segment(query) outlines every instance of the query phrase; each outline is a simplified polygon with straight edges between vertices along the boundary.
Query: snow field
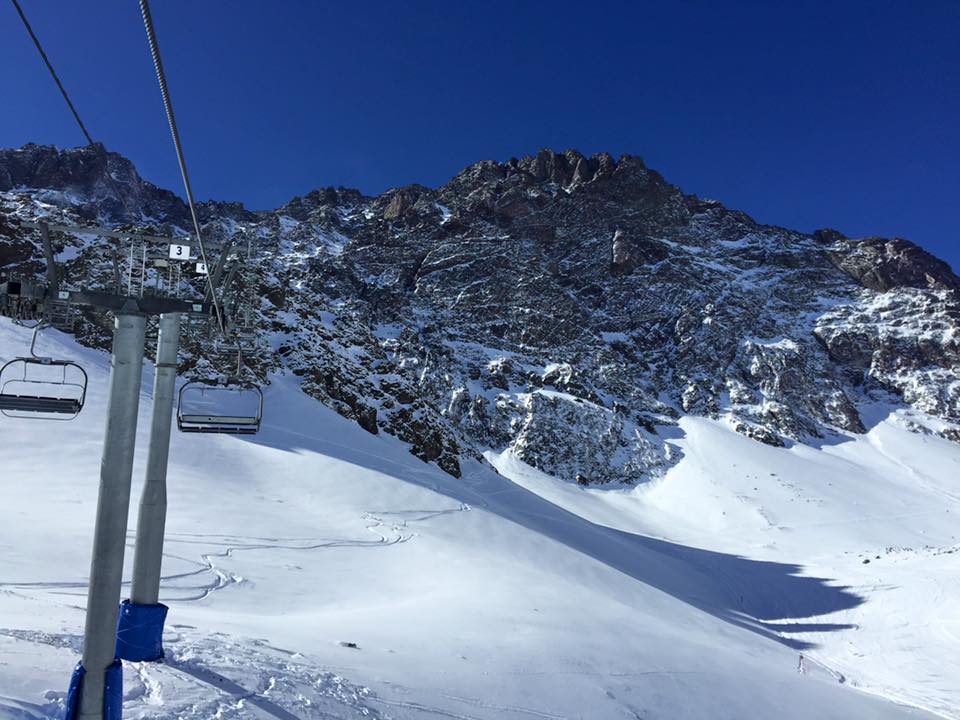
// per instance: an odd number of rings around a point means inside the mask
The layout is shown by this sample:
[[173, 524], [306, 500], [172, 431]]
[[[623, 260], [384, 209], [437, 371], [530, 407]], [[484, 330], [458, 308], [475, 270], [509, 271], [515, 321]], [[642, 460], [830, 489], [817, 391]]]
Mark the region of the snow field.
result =
[[[470, 462], [459, 480], [417, 460], [395, 438], [370, 435], [298, 391], [294, 378], [276, 377], [266, 394], [265, 429], [255, 438], [174, 435], [169, 476], [169, 517], [161, 600], [170, 604], [164, 664], [126, 664], [124, 713], [129, 718], [724, 718], [882, 718], [931, 717], [879, 694], [951, 716], [957, 700], [955, 586], [957, 555], [920, 549], [921, 538], [941, 550], [948, 546], [950, 522], [934, 512], [948, 507], [956, 452], [883, 422], [866, 437], [829, 447], [772, 451], [707, 420], [685, 419], [676, 435], [685, 458], [658, 486], [584, 491], [540, 475], [506, 457], [492, 457], [502, 474]], [[88, 406], [74, 423], [1, 420], [3, 468], [0, 484], [0, 718], [32, 719], [58, 717], [71, 668], [79, 657], [109, 358], [48, 331], [41, 340], [46, 351], [78, 358], [92, 376]], [[145, 461], [150, 370], [145, 374], [130, 526], [132, 540]], [[26, 353], [30, 334], [4, 320], [0, 325], [0, 357]], [[885, 544], [915, 548], [869, 564], [860, 559]], [[799, 650], [780, 641], [811, 642], [805, 674], [797, 673]], [[848, 478], [848, 493], [823, 482], [831, 471]], [[775, 626], [802, 621], [806, 631], [783, 633]], [[820, 463], [816, 486], [800, 483]], [[920, 474], [892, 469], [892, 456]], [[869, 479], [874, 490], [853, 491]], [[916, 465], [933, 452], [936, 463]], [[854, 681], [875, 695], [852, 689]]]

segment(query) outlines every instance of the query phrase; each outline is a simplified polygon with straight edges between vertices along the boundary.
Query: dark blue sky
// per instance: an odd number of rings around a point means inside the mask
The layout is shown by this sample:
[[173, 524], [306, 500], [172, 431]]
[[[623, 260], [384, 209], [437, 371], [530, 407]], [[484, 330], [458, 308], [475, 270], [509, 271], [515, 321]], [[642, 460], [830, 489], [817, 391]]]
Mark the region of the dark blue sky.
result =
[[[196, 193], [200, 198], [239, 199], [252, 208], [271, 208], [321, 185], [347, 185], [372, 193], [414, 181], [436, 187], [472, 161], [533, 153], [541, 147], [638, 154], [681, 188], [746, 211], [760, 221], [806, 230], [831, 225], [851, 235], [899, 235], [915, 240], [960, 269], [960, 1], [844, 2], [582, 2], [440, 2], [154, 1], [152, 9]], [[180, 180], [135, 0], [86, 2], [20, 0], [94, 137], [134, 161], [145, 178], [180, 192]], [[75, 147], [83, 140], [9, 3], [0, 3], [0, 146], [17, 146], [29, 141]]]

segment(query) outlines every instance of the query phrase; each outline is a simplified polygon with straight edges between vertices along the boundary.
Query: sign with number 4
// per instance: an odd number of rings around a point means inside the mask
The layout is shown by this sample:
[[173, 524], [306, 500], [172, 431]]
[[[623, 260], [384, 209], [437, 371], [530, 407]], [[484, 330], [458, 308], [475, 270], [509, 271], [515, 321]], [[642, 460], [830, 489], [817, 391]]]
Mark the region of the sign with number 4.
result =
[[169, 247], [169, 258], [176, 260], [190, 260], [190, 246], [185, 245], [171, 244]]
[[196, 264], [195, 268], [197, 273], [203, 275], [208, 275], [207, 267], [205, 263], [200, 262]]

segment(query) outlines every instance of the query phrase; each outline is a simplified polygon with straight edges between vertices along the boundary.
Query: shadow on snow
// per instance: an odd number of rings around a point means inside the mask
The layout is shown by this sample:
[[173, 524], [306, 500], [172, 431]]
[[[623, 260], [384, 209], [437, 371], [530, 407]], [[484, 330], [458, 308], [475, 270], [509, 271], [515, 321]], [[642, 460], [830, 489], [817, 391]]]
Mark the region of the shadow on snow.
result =
[[[855, 607], [865, 602], [861, 596], [824, 578], [804, 576], [800, 565], [749, 559], [745, 557], [695, 548], [596, 524], [558, 506], [498, 475], [489, 466], [472, 463], [463, 478], [456, 479], [404, 452], [406, 446], [391, 437], [351, 432], [348, 441], [343, 430], [353, 425], [299, 391], [280, 393], [278, 388], [288, 384], [280, 380], [267, 391], [283, 406], [283, 427], [266, 422], [260, 434], [242, 440], [289, 452], [311, 451], [417, 484], [463, 503], [485, 509], [551, 539], [714, 616], [800, 650], [813, 644], [788, 637], [794, 633], [830, 632], [854, 627], [847, 624], [825, 623], [810, 619]], [[317, 434], [306, 434], [286, 428], [316, 428]]]

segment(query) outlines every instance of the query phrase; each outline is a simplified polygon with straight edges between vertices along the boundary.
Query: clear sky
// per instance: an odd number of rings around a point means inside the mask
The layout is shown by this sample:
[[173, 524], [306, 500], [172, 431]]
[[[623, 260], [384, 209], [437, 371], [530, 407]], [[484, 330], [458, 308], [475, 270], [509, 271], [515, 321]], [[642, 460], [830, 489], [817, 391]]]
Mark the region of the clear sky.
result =
[[[897, 235], [914, 240], [960, 269], [960, 4], [957, 0], [783, 1], [464, 1], [153, 0], [153, 15], [197, 197], [240, 200], [253, 209], [271, 208], [321, 185], [347, 185], [371, 194], [413, 181], [436, 187], [471, 162], [530, 154], [542, 147], [637, 154], [684, 190], [742, 209], [760, 221], [806, 230], [830, 225], [850, 235]], [[144, 178], [180, 192], [179, 176], [135, 0], [20, 0], [94, 137], [134, 161]], [[10, 4], [0, 3], [0, 146], [18, 146], [29, 141], [68, 147], [84, 142]]]

